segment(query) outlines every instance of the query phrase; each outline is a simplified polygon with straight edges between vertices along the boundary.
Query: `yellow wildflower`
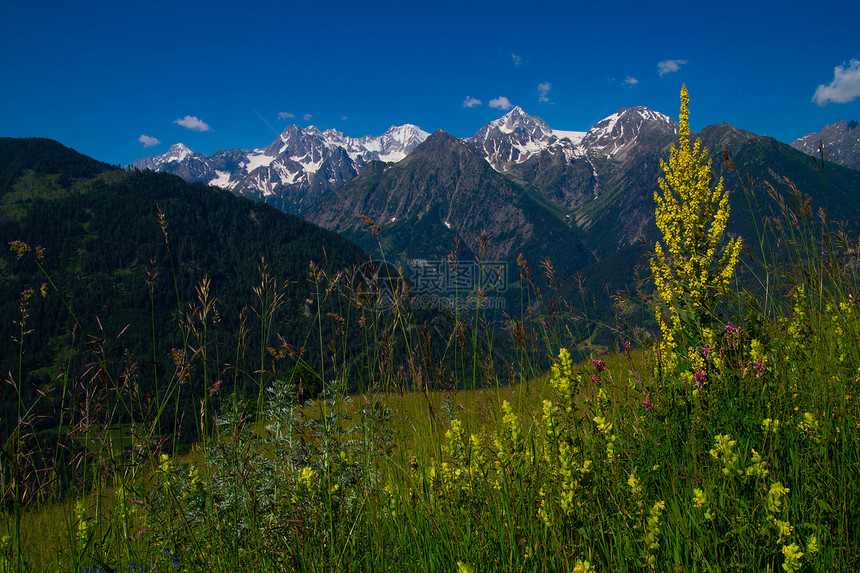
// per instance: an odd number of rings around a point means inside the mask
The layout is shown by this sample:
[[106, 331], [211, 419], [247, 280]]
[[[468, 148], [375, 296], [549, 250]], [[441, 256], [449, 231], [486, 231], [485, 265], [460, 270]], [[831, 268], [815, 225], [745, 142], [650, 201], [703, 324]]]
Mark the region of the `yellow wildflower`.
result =
[[309, 489], [310, 489], [314, 481], [318, 474], [311, 467], [307, 466], [300, 471], [299, 476], [299, 482]]
[[698, 488], [694, 488], [693, 492], [694, 496], [694, 505], [697, 509], [701, 509], [707, 505], [707, 499], [706, 494], [703, 490]]
[[651, 267], [660, 304], [656, 310], [656, 316], [663, 338], [660, 347], [665, 363], [670, 367], [675, 365], [675, 346], [685, 332], [680, 312], [696, 314], [698, 324], [704, 324], [710, 307], [709, 301], [717, 289], [730, 284], [741, 249], [741, 241], [738, 237], [729, 241], [720, 260], [716, 260], [718, 248], [727, 225], [729, 214], [728, 193], [724, 191], [722, 178], [718, 182], [712, 192], [710, 188], [711, 174], [711, 162], [699, 138], [691, 145], [687, 87], [682, 87], [679, 121], [679, 142], [671, 147], [669, 163], [661, 161], [664, 177], [659, 180], [660, 193], [653, 194], [656, 205], [655, 219], [663, 240], [656, 242]]
[[769, 473], [766, 468], [767, 464], [763, 460], [761, 454], [754, 449], [751, 449], [752, 455], [751, 465], [746, 470], [746, 476], [753, 476], [766, 477]]
[[807, 546], [806, 547], [807, 553], [814, 554], [818, 552], [819, 550], [817, 539], [816, 535], [812, 534], [807, 542]]
[[788, 488], [784, 487], [781, 482], [777, 481], [777, 482], [772, 483], [768, 492], [765, 502], [766, 509], [771, 515], [781, 512], [781, 499], [787, 495], [790, 491]]
[[785, 546], [781, 549], [785, 559], [782, 568], [788, 573], [792, 573], [801, 568], [801, 559], [804, 554], [799, 551], [799, 546], [795, 543], [790, 544], [792, 545]]

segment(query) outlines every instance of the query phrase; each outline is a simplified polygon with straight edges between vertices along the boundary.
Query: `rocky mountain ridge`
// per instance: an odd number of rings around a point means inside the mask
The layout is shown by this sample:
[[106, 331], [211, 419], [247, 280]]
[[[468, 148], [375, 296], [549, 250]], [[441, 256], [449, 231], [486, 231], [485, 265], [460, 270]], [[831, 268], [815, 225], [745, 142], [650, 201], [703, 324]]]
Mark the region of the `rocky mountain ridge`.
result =
[[299, 213], [324, 193], [341, 186], [356, 176], [372, 161], [396, 162], [402, 159], [429, 135], [416, 126], [407, 124], [400, 126], [392, 126], [384, 135], [352, 138], [332, 129], [322, 131], [313, 126], [302, 128], [295, 125], [288, 126], [268, 147], [252, 150], [234, 149], [217, 152], [208, 157], [192, 151], [181, 143], [174, 145], [164, 154], [139, 160], [130, 165], [128, 169], [151, 170], [175, 174], [190, 182], [200, 182], [220, 187], [242, 196], [269, 203], [286, 212]]
[[[327, 192], [339, 188], [362, 172], [371, 161], [396, 162], [401, 160], [430, 135], [416, 126], [392, 126], [384, 135], [352, 138], [332, 129], [322, 131], [313, 126], [302, 128], [292, 124], [265, 148], [253, 150], [236, 149], [220, 151], [208, 157], [195, 152], [180, 143], [173, 146], [164, 154], [135, 161], [129, 168], [173, 173], [190, 182], [200, 182], [221, 187], [236, 194], [272, 204], [282, 210], [301, 214]], [[600, 193], [600, 185], [596, 176], [597, 170], [625, 160], [636, 153], [655, 133], [674, 134], [677, 126], [667, 116], [644, 107], [621, 109], [584, 132], [554, 130], [538, 117], [528, 115], [518, 106], [504, 116], [487, 124], [464, 142], [473, 151], [484, 157], [494, 169], [518, 182], [532, 181], [546, 195], [568, 205], [579, 204]]]
[[860, 171], [860, 122], [854, 121], [839, 121], [825, 126], [820, 132], [809, 134], [795, 140], [791, 145], [797, 149], [815, 157], [819, 156], [822, 149], [826, 160]]

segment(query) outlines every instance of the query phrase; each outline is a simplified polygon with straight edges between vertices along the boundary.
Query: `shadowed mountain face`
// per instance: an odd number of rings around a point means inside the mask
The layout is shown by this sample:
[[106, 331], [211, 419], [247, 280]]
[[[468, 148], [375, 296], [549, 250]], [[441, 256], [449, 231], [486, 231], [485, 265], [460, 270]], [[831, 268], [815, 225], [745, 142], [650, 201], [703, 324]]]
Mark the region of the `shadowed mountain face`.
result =
[[[473, 256], [482, 251], [485, 259], [513, 261], [521, 254], [538, 260], [549, 256], [571, 271], [593, 262], [593, 257], [566, 221], [563, 213], [542, 198], [494, 170], [487, 161], [458, 139], [438, 130], [405, 159], [394, 166], [374, 165], [353, 181], [323, 198], [306, 215], [311, 221], [350, 237], [369, 250], [377, 247], [375, 238], [368, 231], [362, 217], [370, 217], [379, 227], [384, 253], [411, 258], [441, 258], [454, 248], [456, 235], [466, 255]], [[482, 234], [490, 238], [483, 248]]]
[[564, 132], [551, 130], [544, 122], [517, 109], [484, 127], [473, 137], [462, 142], [439, 131], [394, 167], [375, 166], [304, 213], [310, 220], [354, 238], [367, 248], [375, 248], [375, 239], [362, 239], [360, 215], [372, 218], [380, 227], [381, 234], [400, 255], [422, 258], [428, 250], [437, 254], [449, 248], [455, 234], [467, 250], [476, 251], [482, 231], [491, 236], [492, 256], [512, 260], [520, 253], [533, 255], [532, 262], [550, 257], [565, 269], [576, 271], [591, 263], [595, 254], [599, 259], [644, 239], [653, 213], [653, 192], [659, 172], [659, 163], [676, 137], [677, 125], [668, 117], [644, 108], [621, 109], [586, 132]]

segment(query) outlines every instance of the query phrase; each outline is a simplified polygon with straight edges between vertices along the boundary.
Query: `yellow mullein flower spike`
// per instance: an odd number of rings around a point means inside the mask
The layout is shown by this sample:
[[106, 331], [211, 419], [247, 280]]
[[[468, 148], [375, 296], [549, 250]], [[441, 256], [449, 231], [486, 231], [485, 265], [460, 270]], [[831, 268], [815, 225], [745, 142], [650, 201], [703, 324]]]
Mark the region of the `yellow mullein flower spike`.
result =
[[690, 146], [689, 97], [685, 85], [681, 92], [681, 105], [679, 117], [678, 144], [671, 149], [669, 162], [660, 161], [664, 176], [659, 181], [660, 192], [655, 192], [655, 222], [662, 235], [662, 241], [657, 241], [650, 265], [654, 279], [659, 304], [656, 309], [656, 315], [663, 337], [660, 346], [663, 363], [670, 368], [675, 365], [675, 345], [685, 332], [680, 310], [691, 311], [699, 324], [706, 324], [711, 307], [710, 302], [717, 289], [730, 285], [742, 246], [740, 238], [729, 239], [719, 260], [715, 262], [727, 224], [730, 211], [727, 193], [720, 178], [711, 192], [711, 161], [698, 139]]

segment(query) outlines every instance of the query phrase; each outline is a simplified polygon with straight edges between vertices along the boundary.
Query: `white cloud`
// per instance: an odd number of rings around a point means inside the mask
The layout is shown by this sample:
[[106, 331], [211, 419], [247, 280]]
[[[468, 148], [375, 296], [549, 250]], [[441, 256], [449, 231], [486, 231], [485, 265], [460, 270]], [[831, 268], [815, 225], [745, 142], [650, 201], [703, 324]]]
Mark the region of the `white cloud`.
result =
[[288, 112], [280, 112], [278, 115], [278, 120], [282, 120], [291, 119], [296, 117], [295, 114]]
[[507, 110], [513, 107], [513, 106], [507, 97], [502, 96], [497, 98], [490, 100], [488, 105], [493, 108], [503, 110]]
[[851, 59], [849, 65], [836, 66], [834, 69], [834, 77], [832, 82], [828, 85], [819, 85], [814, 94], [812, 100], [820, 106], [823, 106], [830, 102], [841, 103], [846, 103], [852, 101], [860, 96], [860, 60], [855, 59]]
[[341, 118], [341, 120], [345, 121], [350, 117], [347, 115], [343, 115]]
[[311, 120], [313, 116], [309, 113], [306, 113], [302, 116], [304, 121], [309, 121]]
[[522, 65], [522, 57], [523, 56], [512, 53], [511, 55], [514, 66], [519, 67]]
[[145, 148], [154, 146], [162, 144], [157, 138], [142, 134], [138, 139], [139, 142], [143, 143], [144, 147]]
[[200, 132], [211, 131], [211, 127], [205, 122], [194, 116], [186, 116], [173, 122], [177, 124], [191, 130]]
[[682, 66], [689, 62], [686, 60], [675, 59], [673, 60], [665, 60], [661, 61], [657, 64], [658, 68], [658, 72], [661, 77], [665, 74], [679, 71]]
[[639, 83], [639, 80], [628, 75], [624, 81], [622, 82], [625, 87], [632, 87]]
[[482, 105], [482, 101], [476, 98], [470, 97], [472, 96], [467, 96], [462, 104], [464, 108], [470, 108]]
[[538, 85], [538, 93], [540, 102], [549, 102], [549, 98], [548, 95], [551, 89], [551, 82], [543, 82]]

